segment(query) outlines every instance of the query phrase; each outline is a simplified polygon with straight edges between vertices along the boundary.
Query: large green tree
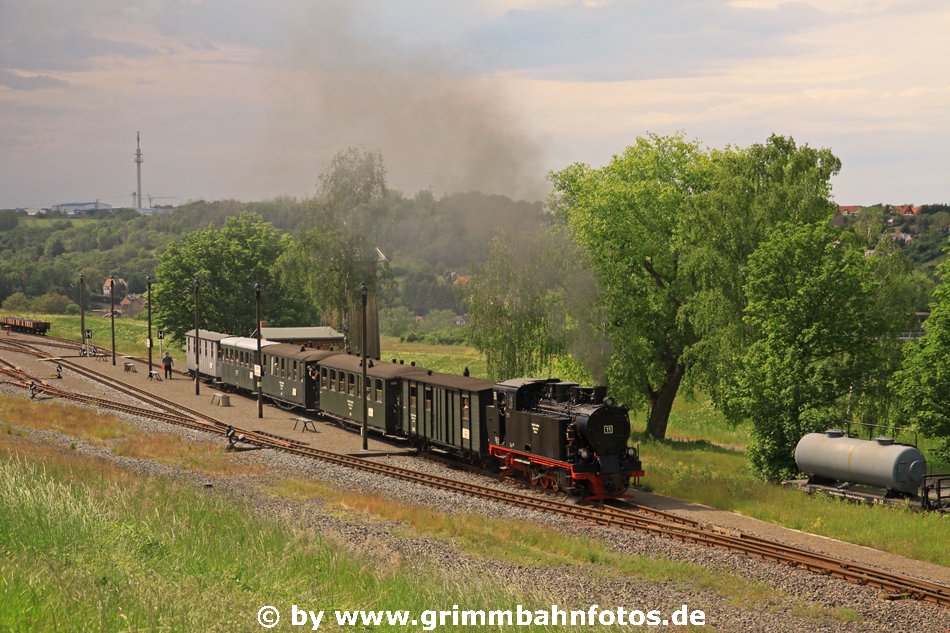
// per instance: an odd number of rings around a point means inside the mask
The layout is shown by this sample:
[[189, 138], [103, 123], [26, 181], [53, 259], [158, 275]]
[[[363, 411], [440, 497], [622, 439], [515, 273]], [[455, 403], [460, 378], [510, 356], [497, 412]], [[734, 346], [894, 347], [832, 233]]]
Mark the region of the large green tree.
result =
[[929, 315], [924, 325], [926, 331], [923, 337], [907, 345], [901, 370], [894, 376], [894, 383], [900, 397], [902, 418], [930, 436], [940, 439], [944, 456], [950, 457], [950, 280], [950, 260], [946, 260], [938, 269], [943, 281], [934, 292]]
[[705, 187], [705, 166], [707, 159], [696, 143], [677, 137], [651, 137], [637, 139], [637, 143], [599, 170], [579, 163], [553, 175], [556, 211], [567, 222], [579, 244], [584, 248], [598, 279], [607, 332], [614, 350], [606, 370], [611, 391], [624, 402], [649, 404], [648, 432], [655, 437], [664, 437], [671, 405], [686, 371], [682, 352], [697, 340], [691, 324], [681, 313], [695, 287], [692, 278], [681, 274], [682, 249], [679, 238], [688, 198]]
[[156, 283], [153, 290], [154, 314], [157, 324], [182, 341], [185, 332], [194, 327], [194, 278], [199, 280], [199, 326], [204, 329], [244, 336], [254, 333], [256, 320], [254, 282], [262, 283], [262, 319], [273, 324], [310, 324], [297, 291], [282, 286], [275, 273], [274, 264], [288, 246], [289, 238], [255, 214], [245, 213], [227, 219], [221, 229], [213, 226], [189, 233], [181, 240], [169, 244], [156, 271]]
[[830, 178], [840, 170], [840, 162], [829, 150], [797, 145], [792, 138], [773, 135], [765, 142], [744, 147], [710, 151], [704, 186], [691, 196], [680, 227], [683, 274], [694, 280], [695, 288], [684, 311], [696, 334], [696, 342], [684, 351], [684, 361], [689, 368], [688, 378], [703, 389], [719, 407], [728, 410], [724, 393], [736, 371], [738, 362], [756, 335], [741, 318], [747, 303], [745, 291], [747, 260], [777, 224], [784, 222], [800, 225], [831, 221], [837, 207], [831, 200]]
[[664, 137], [643, 137], [600, 170], [578, 163], [552, 175], [555, 190], [554, 209], [564, 218], [587, 253], [598, 278], [608, 334], [614, 352], [607, 369], [612, 391], [627, 401], [649, 405], [648, 431], [653, 437], [664, 438], [673, 401], [684, 379], [708, 388], [718, 405], [724, 405], [723, 390], [750, 338], [740, 318], [745, 305], [743, 265], [773, 225], [781, 221], [810, 222], [830, 217], [835, 207], [829, 200], [830, 178], [841, 165], [829, 151], [797, 146], [793, 140], [773, 135], [767, 142], [742, 149], [706, 150], [680, 136]]
[[742, 359], [729, 400], [732, 407], [753, 421], [753, 442], [748, 454], [754, 470], [765, 479], [777, 479], [795, 473], [794, 448], [803, 434], [839, 424], [850, 416], [884, 364], [896, 327], [875, 302], [881, 284], [871, 260], [848, 237], [822, 222], [808, 225], [780, 224], [749, 258], [745, 291], [748, 300], [744, 320], [755, 339]]

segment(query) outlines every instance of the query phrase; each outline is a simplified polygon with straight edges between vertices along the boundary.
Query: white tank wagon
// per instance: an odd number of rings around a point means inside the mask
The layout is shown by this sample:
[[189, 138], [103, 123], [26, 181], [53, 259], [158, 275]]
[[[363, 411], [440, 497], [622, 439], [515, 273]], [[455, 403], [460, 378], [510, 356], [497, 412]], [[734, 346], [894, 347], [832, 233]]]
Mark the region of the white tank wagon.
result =
[[927, 464], [924, 455], [916, 447], [895, 443], [892, 438], [882, 437], [872, 440], [865, 440], [848, 437], [841, 430], [829, 430], [824, 433], [811, 433], [804, 436], [798, 444], [795, 453], [796, 464], [801, 472], [815, 479], [843, 482], [884, 488], [890, 493], [900, 493], [913, 496], [919, 493], [927, 474]]

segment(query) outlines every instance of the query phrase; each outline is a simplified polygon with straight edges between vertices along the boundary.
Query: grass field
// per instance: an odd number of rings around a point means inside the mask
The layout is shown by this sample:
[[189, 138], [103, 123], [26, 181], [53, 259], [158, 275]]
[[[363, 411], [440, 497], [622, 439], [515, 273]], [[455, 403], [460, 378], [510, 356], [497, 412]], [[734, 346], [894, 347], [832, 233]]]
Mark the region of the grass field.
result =
[[[124, 318], [115, 318], [116, 353], [145, 357], [148, 353], [147, 343], [148, 333], [147, 321]], [[28, 315], [32, 318], [49, 321], [51, 325], [49, 335], [80, 341], [81, 320], [78, 315]], [[112, 323], [111, 318], [88, 314], [85, 318], [85, 328], [92, 331], [91, 345], [95, 345], [102, 351], [111, 351], [112, 339], [111, 329]], [[160, 357], [160, 343], [157, 337], [157, 329], [153, 324], [153, 336], [154, 344], [153, 355], [156, 360]], [[182, 347], [178, 346], [171, 349], [173, 354], [182, 352]]]
[[59, 453], [51, 449], [22, 442], [16, 435], [0, 435], [0, 576], [0, 631], [94, 630], [111, 631], [260, 631], [256, 610], [265, 605], [279, 606], [286, 617], [279, 630], [289, 630], [286, 611], [291, 604], [307, 605], [309, 609], [334, 608], [408, 609], [416, 612], [458, 604], [474, 609], [533, 603], [537, 598], [465, 574], [448, 577], [436, 569], [420, 569], [363, 553], [287, 522], [264, 518], [221, 496], [184, 483], [162, 478], [140, 476], [95, 459]]
[[[521, 588], [452, 570], [451, 574], [416, 560], [406, 560], [388, 549], [356, 548], [338, 539], [295, 524], [291, 518], [273, 519], [189, 480], [142, 475], [101, 459], [26, 441], [18, 429], [23, 425], [52, 429], [101, 444], [120, 439], [129, 431], [123, 422], [76, 407], [3, 399], [2, 414], [8, 425], [0, 435], [0, 578], [0, 630], [146, 630], [257, 631], [256, 610], [264, 605], [306, 604], [311, 609], [403, 609], [415, 612], [458, 605], [468, 609], [513, 608], [516, 603], [542, 609], [547, 603], [543, 587]], [[801, 601], [742, 576], [665, 558], [617, 554], [598, 543], [517, 521], [502, 523], [484, 516], [441, 512], [409, 504], [397, 504], [377, 495], [355, 495], [332, 484], [306, 479], [284, 479], [272, 484], [260, 483], [263, 493], [294, 502], [321, 499], [342, 519], [399, 522], [406, 538], [436, 538], [473, 555], [535, 568], [540, 576], [550, 566], [572, 566], [602, 578], [632, 578], [718, 594], [736, 606], [784, 612], [813, 621], [861, 621], [851, 609], [828, 608]], [[53, 405], [51, 421], [38, 425], [34, 420]], [[556, 627], [535, 627], [526, 630], [563, 630]], [[462, 630], [448, 625], [439, 630]]]

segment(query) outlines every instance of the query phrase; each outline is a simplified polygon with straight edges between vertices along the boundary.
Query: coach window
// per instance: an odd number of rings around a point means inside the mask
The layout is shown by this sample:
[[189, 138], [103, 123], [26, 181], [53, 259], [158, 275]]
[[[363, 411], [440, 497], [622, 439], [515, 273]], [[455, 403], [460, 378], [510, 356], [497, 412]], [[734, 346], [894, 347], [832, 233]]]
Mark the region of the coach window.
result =
[[416, 413], [417, 392], [415, 385], [410, 385], [409, 389], [410, 393], [410, 410], [412, 413]]
[[327, 391], [328, 383], [328, 377], [326, 368], [320, 368], [320, 388]]
[[375, 383], [374, 400], [378, 403], [382, 403], [383, 384], [382, 379], [375, 379]]
[[356, 395], [355, 388], [355, 375], [352, 373], [347, 373], [347, 389], [346, 393], [349, 395]]
[[469, 421], [470, 417], [470, 398], [467, 396], [463, 396], [461, 401], [462, 403], [462, 421]]
[[331, 391], [337, 391], [337, 373], [335, 369], [331, 369], [329, 376], [330, 376], [329, 389]]
[[427, 387], [424, 394], [425, 400], [424, 404], [426, 412], [431, 412], [432, 408], [432, 389]]

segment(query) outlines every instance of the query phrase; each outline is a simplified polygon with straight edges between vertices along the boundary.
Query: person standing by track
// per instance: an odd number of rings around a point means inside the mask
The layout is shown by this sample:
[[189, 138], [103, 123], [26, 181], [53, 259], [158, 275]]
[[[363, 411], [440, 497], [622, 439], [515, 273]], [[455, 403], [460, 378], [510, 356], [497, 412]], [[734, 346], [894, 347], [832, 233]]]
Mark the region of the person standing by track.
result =
[[173, 360], [169, 352], [166, 352], [164, 357], [162, 359], [162, 365], [164, 369], [164, 375], [166, 379], [172, 379]]

